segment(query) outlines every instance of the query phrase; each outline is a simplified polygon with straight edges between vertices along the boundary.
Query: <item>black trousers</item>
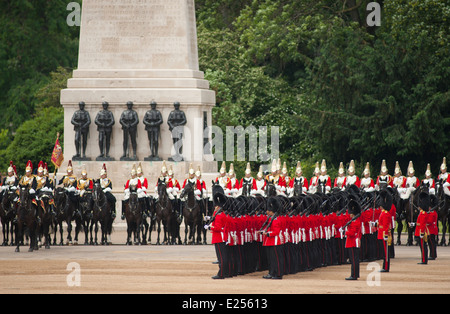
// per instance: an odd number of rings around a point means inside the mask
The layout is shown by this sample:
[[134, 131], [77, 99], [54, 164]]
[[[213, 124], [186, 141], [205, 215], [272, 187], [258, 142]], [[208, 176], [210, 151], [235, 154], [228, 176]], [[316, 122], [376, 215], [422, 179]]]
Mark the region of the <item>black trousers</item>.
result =
[[423, 236], [422, 238], [416, 237], [419, 239], [417, 239], [420, 245], [421, 253], [421, 263], [427, 264], [428, 260], [428, 245], [427, 240], [426, 242]]
[[230, 277], [230, 258], [229, 249], [225, 243], [226, 242], [221, 242], [223, 243], [217, 243], [215, 244], [215, 248], [217, 259], [219, 263], [219, 270], [217, 275], [222, 278], [225, 278]]
[[269, 274], [273, 277], [282, 277], [284, 273], [284, 249], [282, 245], [279, 245], [275, 246], [267, 246], [268, 259], [269, 265]]
[[349, 257], [351, 264], [351, 277], [355, 278], [359, 278], [360, 276], [360, 248], [353, 247], [347, 249], [348, 251]]
[[437, 242], [436, 235], [432, 234], [434, 235], [429, 235], [429, 242], [430, 258], [437, 258]]
[[388, 271], [390, 270], [390, 258], [388, 241], [383, 240], [379, 240], [382, 242], [383, 252], [383, 268], [381, 269]]

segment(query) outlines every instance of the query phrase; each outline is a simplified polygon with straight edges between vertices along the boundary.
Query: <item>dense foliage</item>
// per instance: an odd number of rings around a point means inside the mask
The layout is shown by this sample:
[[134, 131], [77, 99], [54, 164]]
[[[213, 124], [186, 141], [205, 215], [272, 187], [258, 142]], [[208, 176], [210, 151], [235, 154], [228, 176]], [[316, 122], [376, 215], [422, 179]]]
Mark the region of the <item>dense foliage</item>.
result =
[[[399, 160], [404, 171], [409, 160], [414, 160], [417, 175], [422, 176], [429, 162], [435, 175], [444, 156], [450, 157], [450, 97], [449, 93], [450, 71], [450, 6], [447, 0], [378, 0], [382, 7], [381, 27], [369, 27], [366, 23], [368, 0], [196, 0], [200, 66], [217, 94], [217, 105], [213, 112], [214, 124], [224, 129], [227, 125], [257, 126], [280, 126], [280, 156], [293, 169], [298, 159], [302, 161], [307, 176], [311, 175], [314, 163], [325, 158], [332, 175], [341, 161], [347, 164], [354, 158], [360, 174], [366, 161], [371, 162], [373, 173], [377, 175], [382, 159], [387, 159], [389, 170], [393, 170], [395, 161]], [[56, 131], [62, 131], [62, 112], [57, 108], [59, 92], [72, 69], [76, 67], [78, 28], [66, 26], [67, 0], [5, 0], [0, 5], [0, 165], [3, 170], [11, 157], [15, 157], [21, 164], [27, 157], [37, 161], [50, 155]], [[237, 161], [236, 167], [240, 174], [246, 163]], [[30, 144], [39, 146], [30, 150]], [[260, 165], [253, 163], [254, 171]], [[40, 134], [39, 140], [31, 136]]]

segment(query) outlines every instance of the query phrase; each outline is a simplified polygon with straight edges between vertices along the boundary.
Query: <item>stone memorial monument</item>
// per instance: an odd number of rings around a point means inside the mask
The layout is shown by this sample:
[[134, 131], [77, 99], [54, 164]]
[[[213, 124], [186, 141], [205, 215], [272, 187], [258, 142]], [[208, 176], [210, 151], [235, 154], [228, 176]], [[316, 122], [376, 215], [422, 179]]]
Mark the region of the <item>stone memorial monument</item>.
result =
[[[127, 0], [122, 1], [100, 0], [83, 0], [81, 18], [78, 67], [68, 81], [67, 88], [61, 91], [61, 103], [64, 109], [64, 154], [67, 160], [76, 155], [75, 134], [71, 121], [80, 101], [85, 101], [85, 110], [92, 114], [101, 111], [103, 101], [109, 103], [109, 111], [116, 117], [120, 117], [124, 110], [124, 104], [130, 101], [134, 104], [133, 108], [141, 122], [148, 110], [148, 104], [153, 100], [158, 103], [158, 108], [164, 121], [167, 121], [175, 102], [179, 102], [186, 117], [183, 139], [182, 161], [168, 163], [173, 167], [177, 179], [181, 180], [187, 177], [190, 162], [196, 167], [200, 166], [203, 179], [208, 182], [217, 175], [217, 163], [204, 153], [204, 128], [211, 125], [211, 111], [215, 104], [215, 92], [209, 89], [209, 82], [204, 79], [204, 74], [199, 70], [195, 10], [194, 0]], [[112, 127], [109, 154], [115, 161], [105, 162], [118, 197], [123, 190], [123, 186], [135, 161], [119, 161], [123, 155], [123, 132], [121, 123], [115, 123]], [[136, 155], [142, 165], [145, 174], [153, 188], [161, 171], [162, 161], [143, 161], [144, 156], [152, 156], [153, 152], [149, 146], [146, 124], [138, 123], [136, 135]], [[175, 155], [172, 134], [167, 123], [162, 123], [160, 127], [158, 157], [164, 161]], [[85, 167], [91, 177], [97, 177], [102, 165], [101, 161], [73, 162], [74, 172], [79, 175], [81, 167]], [[98, 138], [90, 137], [87, 143], [86, 156], [98, 156], [99, 150]], [[96, 134], [95, 124], [90, 124], [90, 134]]]

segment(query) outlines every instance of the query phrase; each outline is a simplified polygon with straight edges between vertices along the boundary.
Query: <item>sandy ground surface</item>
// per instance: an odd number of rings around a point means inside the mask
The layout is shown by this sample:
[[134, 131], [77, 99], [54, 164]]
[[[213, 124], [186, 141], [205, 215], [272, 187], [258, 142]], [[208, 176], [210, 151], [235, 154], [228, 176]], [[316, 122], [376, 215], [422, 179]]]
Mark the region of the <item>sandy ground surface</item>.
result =
[[[341, 294], [366, 293], [384, 294], [401, 293], [411, 294], [420, 293], [448, 293], [450, 289], [450, 247], [438, 247], [438, 259], [426, 265], [418, 265], [420, 254], [419, 247], [396, 246], [396, 258], [391, 260], [391, 273], [379, 273], [374, 271], [379, 264], [361, 263], [361, 278], [357, 281], [344, 281], [350, 274], [350, 265], [332, 266], [292, 275], [284, 276], [282, 280], [266, 280], [261, 278], [266, 272], [260, 272], [223, 280], [212, 280], [211, 276], [217, 273], [218, 266], [211, 263], [216, 259], [213, 245], [185, 246], [124, 246], [126, 235], [124, 228], [116, 228], [112, 238], [114, 244], [110, 246], [52, 246], [50, 250], [41, 249], [30, 254], [24, 246], [20, 253], [14, 253], [14, 247], [0, 247], [0, 294], [56, 293], [61, 294], [86, 293], [187, 294], [298, 294], [302, 293], [319, 294], [337, 293]], [[373, 286], [374, 280], [378, 280], [379, 286]], [[73, 286], [74, 281], [80, 285]]]

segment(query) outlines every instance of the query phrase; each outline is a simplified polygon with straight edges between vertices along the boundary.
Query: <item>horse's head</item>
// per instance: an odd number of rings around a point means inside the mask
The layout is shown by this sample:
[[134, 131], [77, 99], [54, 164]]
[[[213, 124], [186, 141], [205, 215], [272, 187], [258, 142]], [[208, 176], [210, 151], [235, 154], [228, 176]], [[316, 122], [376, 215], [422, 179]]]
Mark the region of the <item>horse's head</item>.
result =
[[26, 204], [28, 201], [30, 197], [29, 198], [30, 192], [29, 193], [30, 188], [29, 187], [21, 186], [19, 192], [19, 199], [21, 204]]
[[194, 183], [193, 183], [190, 181], [188, 179], [183, 190], [180, 196], [180, 198], [184, 198], [186, 195], [190, 196], [192, 192], [192, 196], [194, 193]]
[[157, 190], [159, 199], [164, 199], [167, 195], [167, 186], [165, 181], [158, 178], [158, 183]]

